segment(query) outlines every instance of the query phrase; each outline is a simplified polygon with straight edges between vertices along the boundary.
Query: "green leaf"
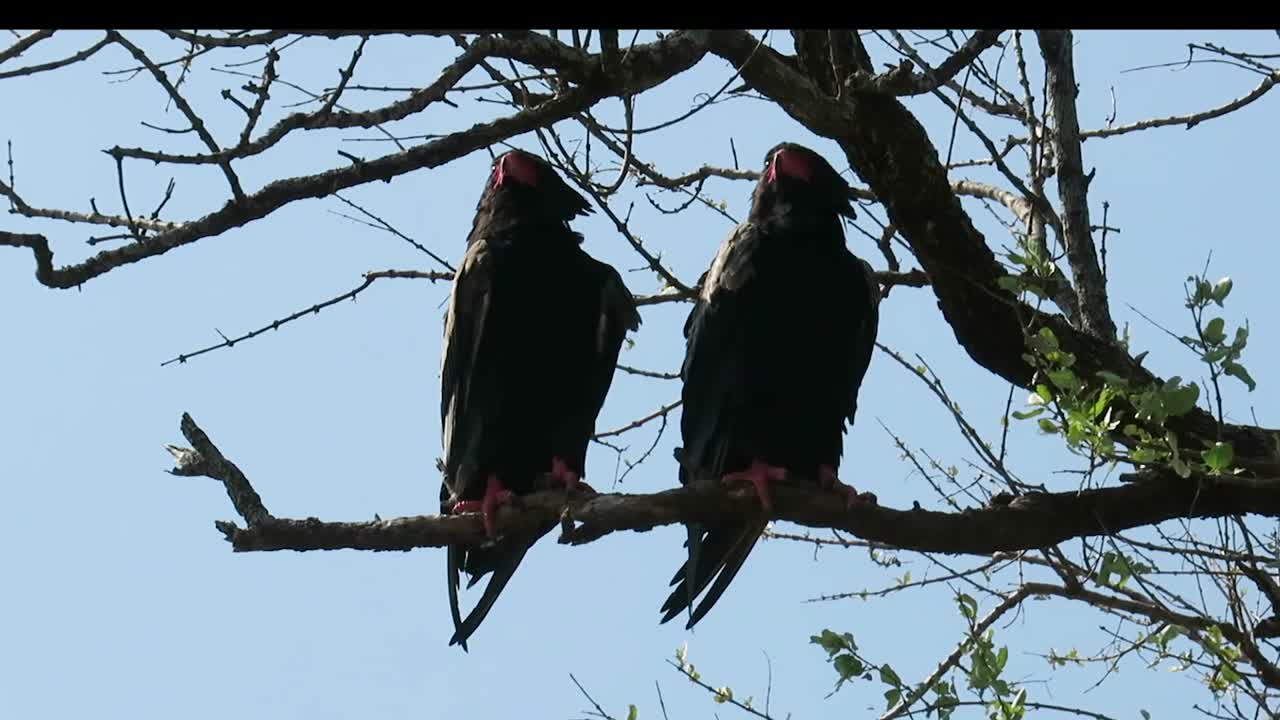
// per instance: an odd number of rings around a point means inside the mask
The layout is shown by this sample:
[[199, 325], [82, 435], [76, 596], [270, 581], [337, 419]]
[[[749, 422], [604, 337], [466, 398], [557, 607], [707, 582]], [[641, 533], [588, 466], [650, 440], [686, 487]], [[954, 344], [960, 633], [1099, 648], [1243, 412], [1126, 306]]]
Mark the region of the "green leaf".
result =
[[1218, 363], [1225, 359], [1232, 350], [1232, 348], [1223, 346], [1210, 351], [1202, 356], [1203, 362], [1210, 364]]
[[1224, 363], [1224, 372], [1228, 375], [1235, 377], [1240, 380], [1248, 386], [1250, 392], [1254, 391], [1256, 387], [1256, 383], [1244, 366], [1234, 362]]
[[1202, 453], [1203, 460], [1213, 473], [1220, 473], [1229, 468], [1233, 458], [1233, 447], [1230, 443], [1216, 442], [1214, 446]]
[[1230, 293], [1233, 287], [1233, 280], [1229, 277], [1224, 277], [1213, 285], [1211, 293], [1213, 301], [1222, 306], [1223, 302]]
[[849, 680], [861, 675], [865, 670], [863, 663], [853, 655], [845, 653], [836, 657], [833, 663], [837, 672], [840, 676], [842, 680]]
[[1037, 384], [1036, 389], [1036, 395], [1045, 403], [1051, 402], [1053, 397], [1051, 389], [1047, 385], [1041, 384]]
[[852, 652], [857, 649], [852, 635], [848, 633], [838, 634], [828, 629], [824, 629], [820, 636], [811, 636], [810, 643], [819, 645], [828, 652], [829, 657], [832, 657], [844, 650]]
[[1233, 349], [1240, 351], [1246, 346], [1249, 333], [1249, 330], [1247, 326], [1242, 326], [1237, 329], [1234, 340], [1232, 344]]
[[887, 691], [883, 694], [886, 700], [886, 711], [890, 710], [900, 702], [901, 698], [901, 690], [895, 688]]
[[964, 593], [960, 593], [957, 597], [957, 601], [960, 607], [961, 612], [963, 616], [972, 621], [976, 619], [977, 603], [973, 597]]
[[1047, 327], [1043, 327], [1038, 331], [1037, 336], [1046, 348], [1051, 351], [1058, 350], [1059, 346], [1058, 340], [1051, 329]]
[[1050, 381], [1056, 386], [1064, 390], [1073, 391], [1079, 387], [1079, 382], [1074, 373], [1070, 369], [1064, 368], [1053, 370], [1048, 373]]
[[1022, 288], [1022, 281], [1019, 277], [1010, 275], [999, 278], [997, 281], [998, 286], [1007, 291], [1014, 293], [1019, 292]]
[[1015, 411], [1011, 413], [1014, 418], [1020, 420], [1025, 420], [1037, 417], [1045, 411], [1045, 407], [1039, 407], [1035, 409], [1027, 412]]
[[1041, 431], [1047, 434], [1055, 434], [1058, 432], [1058, 428], [1051, 420], [1042, 418], [1040, 419], [1038, 424]]
[[1206, 280], [1195, 279], [1196, 289], [1193, 298], [1193, 302], [1199, 305], [1207, 303], [1212, 297], [1212, 287]]
[[1127, 381], [1119, 375], [1109, 371], [1104, 370], [1095, 373], [1108, 384], [1123, 387], [1127, 385]]
[[1224, 318], [1218, 317], [1212, 319], [1205, 328], [1204, 335], [1205, 342], [1212, 345], [1220, 345], [1226, 338]]
[[1096, 418], [1108, 409], [1109, 404], [1116, 394], [1111, 388], [1104, 388], [1099, 394], [1097, 399], [1094, 404], [1091, 411], [1092, 417]]
[[879, 669], [880, 678], [882, 682], [896, 687], [900, 687], [902, 683], [899, 677], [893, 669], [888, 664], [884, 664]]
[[638, 709], [636, 705], [633, 704], [629, 706], [629, 710], [627, 720], [638, 720]]
[[1144, 720], [1151, 720], [1151, 716], [1149, 712], [1144, 709], [1140, 709], [1140, 713]]
[[1171, 416], [1179, 416], [1185, 414], [1195, 407], [1201, 390], [1197, 384], [1192, 383], [1173, 390], [1166, 390], [1163, 394], [1163, 400], [1167, 414]]

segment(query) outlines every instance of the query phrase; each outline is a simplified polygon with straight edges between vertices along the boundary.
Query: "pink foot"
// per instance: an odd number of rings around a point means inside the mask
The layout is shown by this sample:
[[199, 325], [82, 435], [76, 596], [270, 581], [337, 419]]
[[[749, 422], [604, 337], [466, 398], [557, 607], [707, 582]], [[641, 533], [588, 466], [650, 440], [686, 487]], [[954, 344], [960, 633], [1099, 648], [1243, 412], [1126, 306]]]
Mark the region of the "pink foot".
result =
[[871, 492], [859, 493], [855, 488], [840, 481], [835, 468], [830, 465], [821, 465], [819, 469], [819, 482], [824, 489], [834, 489], [846, 497], [846, 508], [850, 508], [857, 504], [868, 504], [873, 505], [877, 504], [877, 497]]
[[577, 473], [570, 469], [564, 461], [558, 457], [552, 459], [552, 467], [551, 474], [552, 478], [564, 485], [566, 491], [572, 491], [579, 485], [579, 477]]
[[455, 504], [452, 510], [454, 514], [481, 512], [486, 533], [490, 538], [495, 536], [495, 529], [497, 509], [502, 505], [510, 502], [513, 494], [503, 486], [496, 476], [491, 474], [487, 479], [485, 497], [479, 501], [462, 501]]
[[773, 505], [768, 482], [782, 480], [786, 477], [787, 472], [785, 468], [770, 465], [756, 458], [748, 470], [726, 474], [722, 479], [724, 484], [746, 481], [751, 482], [755, 489], [762, 506], [768, 512], [772, 512]]

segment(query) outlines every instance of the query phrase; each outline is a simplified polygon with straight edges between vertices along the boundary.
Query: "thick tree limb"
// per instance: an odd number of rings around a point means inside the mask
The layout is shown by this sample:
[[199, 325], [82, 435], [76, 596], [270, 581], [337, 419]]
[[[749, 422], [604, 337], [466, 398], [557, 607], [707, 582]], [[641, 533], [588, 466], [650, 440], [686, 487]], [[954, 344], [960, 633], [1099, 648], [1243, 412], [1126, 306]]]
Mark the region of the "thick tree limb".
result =
[[267, 510], [258, 494], [237, 466], [225, 458], [204, 432], [188, 414], [184, 412], [180, 426], [184, 436], [191, 444], [192, 448], [167, 447], [176, 459], [175, 469], [170, 470], [172, 474], [184, 476], [205, 476], [218, 479], [223, 483], [236, 510], [252, 529], [275, 520]]
[[1004, 30], [979, 30], [954, 53], [948, 57], [936, 68], [925, 68], [924, 72], [914, 73], [910, 70], [911, 62], [905, 60], [895, 68], [885, 73], [874, 75], [864, 72], [856, 73], [846, 80], [847, 88], [858, 91], [899, 96], [911, 96], [932, 92], [951, 80], [969, 65], [984, 51], [997, 43]]
[[[861, 538], [908, 550], [980, 555], [1053, 546], [1070, 538], [1103, 535], [1174, 519], [1254, 514], [1280, 518], [1280, 481], [1228, 483], [1204, 479], [1176, 484], [1144, 481], [1082, 492], [1027, 494], [1001, 505], [952, 513], [859, 506], [846, 510], [842, 494], [791, 483], [776, 483], [774, 518], [810, 527], [840, 530]], [[324, 522], [317, 519], [293, 520], [271, 518], [244, 475], [226, 459], [186, 413], [181, 428], [194, 449], [170, 448], [181, 463], [175, 474], [209, 476], [224, 483], [238, 512], [250, 523], [248, 529], [224, 522], [217, 524], [237, 551], [347, 549], [403, 551], [418, 547], [438, 547], [453, 543], [482, 543], [486, 539], [479, 515], [409, 517], [361, 522]], [[751, 487], [726, 488], [713, 480], [652, 494], [576, 494], [567, 498], [563, 490], [540, 490], [500, 509], [498, 531], [518, 534], [561, 521], [563, 544], [585, 544], [617, 531], [646, 531], [659, 526], [695, 521], [710, 524], [762, 511]]]
[[1087, 178], [1083, 170], [1080, 133], [1076, 104], [1078, 90], [1074, 70], [1071, 31], [1040, 30], [1038, 35], [1046, 69], [1046, 77], [1052, 102], [1055, 132], [1051, 134], [1057, 166], [1057, 183], [1063, 210], [1061, 217], [1063, 239], [1079, 302], [1079, 316], [1084, 329], [1108, 340], [1115, 340], [1116, 328], [1111, 316], [1105, 283], [1090, 229], [1088, 201], [1088, 187], [1091, 176]]

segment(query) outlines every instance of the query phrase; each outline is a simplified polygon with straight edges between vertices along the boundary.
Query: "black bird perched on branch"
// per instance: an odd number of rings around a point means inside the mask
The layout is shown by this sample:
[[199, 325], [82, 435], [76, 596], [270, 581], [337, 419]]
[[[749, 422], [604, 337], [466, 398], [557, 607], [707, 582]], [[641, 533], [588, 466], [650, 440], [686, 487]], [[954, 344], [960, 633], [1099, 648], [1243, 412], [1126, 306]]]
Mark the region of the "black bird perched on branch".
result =
[[[533, 491], [539, 478], [549, 476], [572, 490], [584, 476], [587, 446], [609, 388], [626, 331], [637, 329], [641, 320], [631, 295], [614, 267], [591, 258], [580, 246], [584, 237], [570, 229], [569, 222], [592, 209], [544, 160], [519, 150], [497, 157], [480, 201], [462, 265], [456, 276], [445, 324], [441, 405], [444, 457], [441, 512], [481, 512], [491, 541], [482, 547], [449, 546], [447, 557], [448, 590], [455, 631], [450, 643], [463, 646], [485, 617], [532, 544], [551, 527], [531, 536], [495, 538], [494, 522], [498, 506]], [[458, 604], [459, 570], [470, 574], [469, 588], [490, 572], [493, 576], [464, 623]]]
[[[691, 477], [753, 483], [765, 512], [773, 509], [768, 483], [792, 474], [844, 492], [849, 504], [875, 501], [873, 494], [860, 494], [837, 478], [846, 420], [853, 423], [858, 391], [868, 368], [878, 328], [879, 289], [870, 266], [847, 249], [840, 217], [854, 217], [847, 184], [821, 156], [802, 146], [784, 142], [768, 151], [764, 173], [755, 189], [749, 218], [724, 241], [701, 283], [701, 293], [685, 325], [686, 355], [682, 369], [683, 388], [681, 482], [688, 485]], [[663, 624], [694, 605], [695, 599], [715, 581], [686, 624], [690, 629], [712, 608], [737, 573], [767, 524], [767, 514], [710, 527], [688, 526], [688, 560], [670, 581], [674, 589], [662, 607]]]

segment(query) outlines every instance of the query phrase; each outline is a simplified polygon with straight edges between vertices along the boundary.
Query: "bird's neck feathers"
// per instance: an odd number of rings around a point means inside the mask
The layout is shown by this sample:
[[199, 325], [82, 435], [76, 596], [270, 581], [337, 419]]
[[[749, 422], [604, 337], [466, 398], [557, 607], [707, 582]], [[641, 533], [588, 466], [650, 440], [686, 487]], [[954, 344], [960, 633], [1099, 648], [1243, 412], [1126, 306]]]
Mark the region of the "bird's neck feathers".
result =
[[580, 233], [573, 231], [565, 214], [530, 194], [505, 192], [496, 192], [487, 197], [478, 210], [468, 244], [481, 237], [498, 246], [511, 246], [530, 241], [546, 246], [564, 245], [575, 246], [582, 244], [583, 237]]
[[829, 239], [843, 247], [845, 243], [841, 214], [838, 210], [800, 195], [774, 192], [761, 195], [753, 206], [749, 219], [768, 235], [783, 234], [787, 235], [802, 234], [819, 239]]

